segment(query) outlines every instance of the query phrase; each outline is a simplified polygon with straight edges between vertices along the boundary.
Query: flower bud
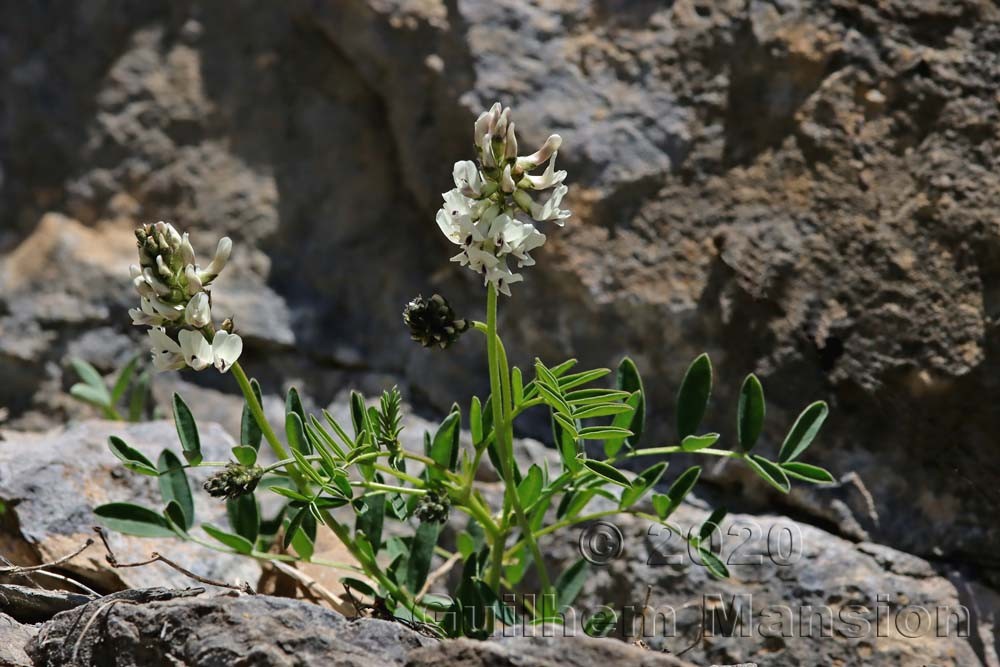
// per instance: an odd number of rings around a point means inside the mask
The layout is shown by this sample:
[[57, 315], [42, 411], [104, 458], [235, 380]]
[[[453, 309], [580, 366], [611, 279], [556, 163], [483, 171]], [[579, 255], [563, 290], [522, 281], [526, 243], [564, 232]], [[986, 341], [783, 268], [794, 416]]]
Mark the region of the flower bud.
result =
[[495, 130], [502, 111], [501, 103], [497, 102], [492, 105], [489, 111], [487, 133], [491, 134], [495, 134]]
[[518, 146], [515, 133], [515, 123], [511, 122], [508, 127], [508, 128], [505, 140], [505, 149], [504, 156], [506, 160], [511, 160], [517, 157]]
[[213, 280], [224, 268], [230, 256], [232, 249], [232, 240], [228, 237], [224, 237], [219, 240], [215, 254], [212, 261], [206, 269], [201, 272], [200, 276], [203, 283], [207, 284]]
[[511, 113], [510, 108], [509, 107], [503, 109], [491, 133], [498, 140], [503, 140], [506, 136]]
[[155, 260], [156, 262], [157, 271], [161, 277], [168, 280], [173, 277], [173, 273], [164, 260], [164, 256], [162, 255], [157, 255]]
[[162, 297], [170, 296], [170, 288], [154, 274], [151, 268], [147, 268], [143, 270], [143, 276], [146, 282], [153, 290], [156, 294]]
[[480, 114], [475, 123], [474, 128], [474, 143], [477, 148], [482, 149], [484, 145], [484, 138], [488, 131], [490, 122], [490, 114], [488, 111]]
[[511, 176], [511, 167], [509, 164], [504, 167], [501, 178], [501, 187], [504, 192], [511, 193], [516, 189], [516, 185]]
[[196, 262], [196, 258], [194, 250], [190, 242], [188, 233], [183, 233], [180, 249], [182, 261], [183, 265], [194, 265]]
[[189, 295], [197, 294], [203, 290], [203, 284], [194, 266], [189, 263], [185, 268], [185, 276], [187, 283], [187, 288], [186, 290]]
[[199, 292], [192, 297], [185, 309], [185, 320], [189, 325], [198, 329], [206, 327], [211, 321], [211, 315], [209, 295], [205, 292]]
[[183, 316], [183, 311], [178, 309], [179, 307], [175, 307], [165, 303], [154, 294], [148, 297], [151, 306], [157, 314], [170, 321], [175, 321], [179, 319]]
[[492, 134], [487, 133], [484, 138], [484, 141], [482, 149], [482, 158], [483, 166], [489, 169], [496, 167], [496, 162], [493, 150]]
[[438, 294], [434, 294], [429, 300], [419, 296], [407, 304], [403, 314], [403, 318], [411, 333], [411, 338], [426, 347], [437, 346], [444, 350], [456, 341], [470, 326], [467, 320], [456, 318], [454, 312], [445, 298]]

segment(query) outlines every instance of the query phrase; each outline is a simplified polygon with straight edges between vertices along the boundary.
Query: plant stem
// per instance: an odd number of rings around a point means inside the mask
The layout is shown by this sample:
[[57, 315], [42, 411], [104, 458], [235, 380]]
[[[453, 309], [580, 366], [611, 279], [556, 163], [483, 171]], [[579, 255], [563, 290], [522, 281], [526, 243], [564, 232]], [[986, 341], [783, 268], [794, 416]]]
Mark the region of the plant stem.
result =
[[458, 509], [465, 512], [479, 521], [484, 530], [490, 538], [495, 538], [500, 531], [499, 528], [487, 509], [475, 496], [470, 495], [468, 499], [461, 503], [455, 505]]
[[[606, 459], [605, 463], [612, 464], [617, 460], [634, 458], [642, 456], [659, 455], [667, 455], [681, 453], [686, 453], [683, 448], [678, 446], [637, 449], [623, 456]], [[686, 452], [687, 453], [700, 454], [732, 458], [743, 458], [744, 456], [742, 452], [709, 448]]]
[[112, 405], [107, 405], [102, 407], [105, 413], [105, 417], [110, 420], [119, 421], [127, 421], [116, 408]]
[[424, 481], [418, 478], [399, 471], [385, 465], [375, 464], [372, 467], [376, 470], [395, 477], [401, 481], [405, 481], [422, 488], [425, 484]]
[[[278, 461], [290, 459], [289, 452], [277, 437], [265, 415], [261, 404], [257, 399], [246, 374], [238, 362], [234, 362], [231, 368], [232, 373], [240, 387], [250, 411]], [[306, 488], [307, 483], [295, 466], [294, 459], [284, 467], [287, 473], [301, 491]]]
[[[571, 518], [560, 521], [534, 532], [534, 537], [540, 537], [576, 524], [599, 519], [609, 516], [623, 514], [630, 514], [639, 518], [643, 518], [664, 526], [679, 535], [684, 533], [676, 526], [647, 513], [631, 510], [611, 509]], [[506, 551], [505, 556], [510, 556], [525, 545], [527, 539], [522, 539]]]
[[[505, 510], [502, 526], [507, 524], [507, 505], [513, 507], [517, 522], [521, 526], [534, 559], [543, 593], [547, 593], [551, 587], [543, 557], [525, 515], [518, 495], [513, 473], [515, 463], [512, 442], [510, 391], [501, 377], [501, 365], [506, 368], [505, 359], [501, 360], [497, 330], [497, 293], [495, 285], [489, 283], [487, 293], [487, 350], [491, 389], [491, 405], [493, 413], [495, 441], [505, 484]], [[501, 528], [492, 547], [493, 559], [489, 573], [489, 584], [495, 590], [499, 589], [507, 531]]]
[[426, 495], [427, 491], [423, 489], [417, 489], [406, 487], [402, 487], [374, 482], [357, 481], [350, 484], [353, 486], [362, 487], [367, 489], [379, 491], [394, 492], [412, 495]]

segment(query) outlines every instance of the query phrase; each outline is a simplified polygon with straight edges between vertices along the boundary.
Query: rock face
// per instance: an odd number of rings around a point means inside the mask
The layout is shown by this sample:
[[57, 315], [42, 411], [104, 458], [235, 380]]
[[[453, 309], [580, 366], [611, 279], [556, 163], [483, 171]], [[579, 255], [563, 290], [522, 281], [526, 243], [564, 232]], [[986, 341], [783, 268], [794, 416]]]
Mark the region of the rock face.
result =
[[5, 614], [0, 616], [0, 663], [8, 667], [31, 667], [32, 663], [24, 649], [37, 632], [35, 627], [21, 624]]
[[[154, 422], [126, 425], [116, 422], [86, 421], [47, 433], [31, 434], [0, 431], [0, 501], [5, 509], [0, 534], [3, 556], [20, 565], [34, 565], [59, 559], [79, 549], [88, 538], [97, 538], [91, 528], [101, 522], [92, 509], [107, 502], [126, 501], [160, 511], [163, 505], [155, 479], [126, 471], [107, 448], [108, 437], [115, 434], [154, 461], [164, 448], [180, 451], [173, 422]], [[260, 576], [260, 567], [252, 560], [215, 553], [197, 545], [170, 538], [137, 538], [111, 532], [108, 537], [118, 559], [126, 563], [146, 560], [152, 552], [159, 552], [199, 575], [231, 583], [242, 580], [255, 585]], [[156, 585], [179, 587], [190, 585], [190, 579], [163, 564], [155, 564], [139, 568], [111, 569], [106, 562], [104, 550], [99, 542], [61, 568], [101, 592]], [[200, 487], [209, 469], [199, 469], [190, 475], [198, 520], [226, 526], [225, 504], [208, 496]], [[206, 460], [226, 459], [233, 440], [215, 424], [199, 425]], [[42, 575], [33, 575], [34, 580], [46, 580]]]
[[[443, 291], [465, 315], [481, 317], [482, 295], [473, 278], [451, 269], [433, 215], [455, 159], [468, 157], [471, 121], [494, 98], [513, 105], [525, 145], [560, 132], [574, 219], [550, 239], [501, 317], [513, 362], [578, 356], [587, 365], [609, 365], [630, 352], [646, 374], [653, 436], [671, 437], [673, 394], [690, 358], [708, 349], [720, 376], [710, 428], [729, 436], [738, 381], [751, 370], [763, 378], [770, 402], [764, 448], [775, 447], [804, 401], [826, 397], [833, 417], [809, 456], [843, 478], [842, 490], [776, 498], [723, 467], [709, 471], [731, 506], [754, 511], [780, 506], [835, 524], [841, 533], [941, 561], [996, 586], [1000, 576], [990, 555], [999, 549], [996, 437], [1000, 423], [990, 397], [998, 394], [1000, 123], [1000, 9], [991, 0], [832, 0], [621, 1], [403, 0], [241, 0], [237, 9], [217, 3], [108, 0], [51, 9], [46, 3], [0, 3], [0, 377], [0, 400], [20, 427], [42, 428], [54, 417], [84, 414], [65, 398], [67, 355], [82, 355], [108, 372], [135, 352], [127, 320], [128, 228], [137, 222], [168, 218], [189, 229], [199, 250], [225, 232], [238, 243], [232, 266], [216, 289], [218, 307], [233, 313], [247, 341], [246, 362], [268, 388], [295, 382], [316, 405], [327, 405], [345, 386], [402, 383], [413, 402], [441, 411], [464, 393], [483, 390], [479, 343], [472, 334], [444, 356], [414, 347], [399, 326], [399, 308], [417, 292]], [[204, 374], [184, 377], [214, 391], [227, 379]]]
[[[122, 667], [226, 667], [237, 664], [264, 667], [335, 664], [350, 667], [418, 666], [441, 664], [441, 660], [464, 667], [511, 664], [527, 667], [581, 666], [599, 664], [609, 660], [646, 667], [692, 667], [688, 663], [617, 642], [585, 639], [546, 640], [514, 639], [496, 643], [461, 640], [438, 642], [396, 623], [372, 619], [348, 620], [338, 613], [296, 601], [263, 596], [186, 598], [136, 604], [105, 599], [60, 615], [43, 626], [27, 649], [36, 667], [52, 667], [71, 663], [97, 665], [112, 664]], [[102, 616], [85, 635], [82, 629], [97, 613]]]
[[[880, 545], [850, 542], [785, 517], [734, 515], [724, 520], [714, 542], [731, 575], [729, 579], [715, 580], [679, 537], [647, 521], [626, 517], [612, 519], [624, 537], [624, 551], [619, 557], [595, 567], [574, 607], [580, 620], [604, 607], [614, 610], [620, 619], [614, 635], [628, 639], [641, 638], [653, 648], [678, 653], [697, 664], [753, 662], [772, 665], [988, 665], [979, 632], [982, 619], [951, 582], [924, 560]], [[575, 534], [543, 546], [551, 560], [566, 567], [581, 556]], [[707, 512], [684, 505], [672, 519], [682, 530], [697, 529], [709, 517]], [[639, 621], [649, 586], [649, 600], [645, 627]]]

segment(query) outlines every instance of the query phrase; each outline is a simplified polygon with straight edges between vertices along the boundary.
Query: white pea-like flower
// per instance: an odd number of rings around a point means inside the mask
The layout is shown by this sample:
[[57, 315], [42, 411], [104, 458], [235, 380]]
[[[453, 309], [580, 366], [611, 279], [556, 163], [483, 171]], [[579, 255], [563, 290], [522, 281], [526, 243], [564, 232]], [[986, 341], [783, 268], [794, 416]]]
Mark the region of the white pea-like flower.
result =
[[128, 311], [134, 325], [139, 326], [160, 326], [166, 322], [166, 318], [156, 312], [153, 307], [150, 299], [144, 297], [140, 297], [140, 308], [137, 309], [133, 308]]
[[215, 335], [212, 343], [213, 363], [217, 370], [224, 373], [236, 362], [242, 353], [243, 343], [240, 336], [222, 331], [218, 331]]
[[214, 360], [212, 346], [200, 331], [185, 329], [179, 331], [178, 336], [179, 345], [186, 364], [194, 370], [199, 371], [213, 364]]
[[242, 354], [243, 344], [240, 336], [223, 331], [215, 333], [211, 344], [202, 332], [188, 329], [180, 330], [176, 341], [168, 335], [163, 327], [153, 327], [148, 330], [151, 346], [153, 366], [158, 371], [178, 370], [187, 366], [197, 371], [213, 366], [221, 372], [227, 372]]
[[153, 327], [147, 332], [150, 339], [152, 360], [155, 370], [160, 371], [178, 370], [184, 367], [186, 363], [179, 344], [168, 336], [163, 328]]
[[[435, 217], [442, 234], [462, 250], [451, 260], [480, 274], [486, 284], [492, 283], [500, 293], [510, 295], [509, 285], [523, 280], [523, 276], [509, 269], [508, 259], [513, 258], [519, 268], [535, 264], [530, 252], [544, 245], [546, 236], [535, 228], [534, 222], [552, 222], [561, 226], [571, 213], [559, 207], [568, 190], [564, 183], [567, 173], [554, 167], [562, 139], [558, 134], [550, 135], [541, 147], [532, 154], [520, 157], [511, 110], [496, 103], [475, 120], [473, 136], [478, 155], [478, 163], [467, 160], [456, 162], [453, 169], [455, 188], [443, 194], [443, 205]], [[543, 165], [545, 169], [541, 174], [530, 174]], [[544, 194], [543, 201], [535, 201], [536, 194]]]

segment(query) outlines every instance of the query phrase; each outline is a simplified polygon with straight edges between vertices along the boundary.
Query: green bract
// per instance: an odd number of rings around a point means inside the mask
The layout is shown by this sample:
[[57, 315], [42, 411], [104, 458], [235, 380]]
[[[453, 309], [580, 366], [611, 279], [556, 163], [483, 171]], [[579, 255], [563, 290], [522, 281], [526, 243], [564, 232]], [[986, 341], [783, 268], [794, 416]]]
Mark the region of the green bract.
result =
[[[370, 406], [359, 393], [350, 394], [350, 423], [342, 423], [329, 413], [308, 414], [295, 388], [286, 393], [284, 422], [273, 426], [264, 416], [261, 387], [234, 360], [230, 369], [245, 399], [239, 438], [230, 461], [203, 462], [198, 426], [183, 399], [175, 394], [172, 407], [181, 448], [151, 456], [112, 436], [109, 447], [130, 471], [158, 477], [163, 503], [157, 510], [119, 502], [99, 507], [96, 514], [113, 530], [153, 537], [172, 535], [223, 551], [261, 559], [296, 559], [348, 570], [342, 582], [354, 600], [363, 599], [400, 618], [419, 621], [443, 635], [481, 637], [520, 620], [558, 620], [562, 607], [572, 603], [587, 578], [589, 563], [581, 559], [553, 578], [539, 543], [570, 527], [625, 513], [678, 530], [668, 521], [699, 480], [701, 466], [667, 468], [672, 455], [726, 457], [740, 461], [778, 491], [788, 492], [793, 479], [817, 484], [834, 480], [829, 472], [798, 460], [816, 436], [829, 410], [821, 401], [806, 408], [788, 432], [775, 462], [753, 451], [764, 437], [765, 395], [755, 375], [748, 376], [739, 392], [736, 445], [720, 449], [721, 436], [700, 426], [711, 405], [714, 372], [706, 354], [689, 365], [674, 405], [677, 440], [664, 446], [639, 447], [650, 435], [650, 415], [671, 409], [649, 401], [636, 363], [623, 358], [612, 378], [610, 369], [579, 370], [576, 360], [551, 365], [538, 358], [530, 369], [511, 367], [497, 325], [497, 294], [511, 282], [507, 259], [528, 265], [522, 216], [561, 223], [569, 213], [558, 208], [566, 173], [551, 170], [559, 140], [552, 139], [534, 156], [519, 157], [509, 111], [495, 107], [477, 120], [475, 136], [479, 163], [459, 163], [445, 228], [464, 249], [465, 264], [481, 272], [486, 280], [486, 322], [458, 318], [443, 296], [412, 300], [404, 317], [411, 336], [435, 354], [455, 343], [459, 335], [483, 336], [491, 392], [465, 406], [454, 405], [437, 427], [424, 434], [422, 452], [404, 449], [399, 436], [404, 427], [402, 397], [395, 387]], [[531, 408], [548, 411], [559, 464], [523, 467], [515, 453], [514, 422]], [[192, 467], [214, 468], [204, 487], [227, 504], [228, 527], [198, 523], [187, 474]], [[719, 509], [688, 541], [700, 564], [716, 577], [728, 576], [726, 566], [711, 549], [711, 537], [726, 513]], [[96, 372], [81, 365], [77, 396], [111, 410], [129, 382], [120, 378], [110, 392]], [[141, 245], [146, 260], [167, 248], [177, 262], [161, 272], [182, 287], [202, 274], [180, 271], [186, 238], [170, 228], [172, 237]], [[350, 563], [329, 563], [313, 556], [320, 530], [330, 530], [352, 556]], [[461, 572], [448, 596], [428, 592], [436, 556]], [[504, 495], [491, 504], [475, 480], [482, 466], [492, 466]], [[587, 634], [606, 635], [612, 619], [600, 615], [587, 622]], [[544, 205], [525, 193], [555, 187], [557, 193]], [[455, 529], [453, 553], [439, 539], [449, 521]], [[199, 345], [218, 335], [210, 322], [199, 330]], [[264, 441], [277, 461], [269, 464], [257, 459]], [[537, 593], [511, 606], [507, 593]], [[541, 175], [530, 174], [545, 163], [550, 167]], [[231, 322], [221, 332], [233, 337]]]

